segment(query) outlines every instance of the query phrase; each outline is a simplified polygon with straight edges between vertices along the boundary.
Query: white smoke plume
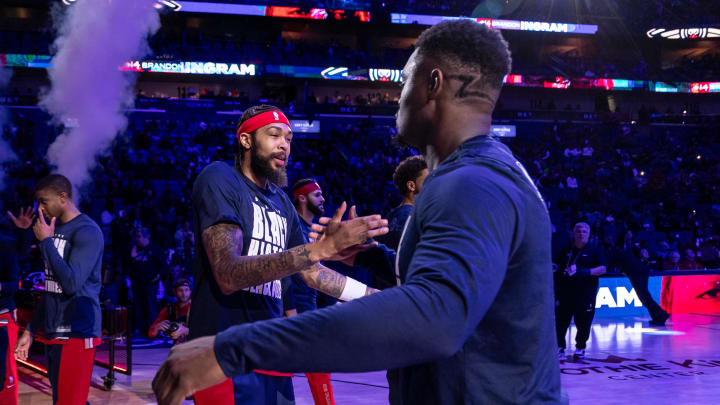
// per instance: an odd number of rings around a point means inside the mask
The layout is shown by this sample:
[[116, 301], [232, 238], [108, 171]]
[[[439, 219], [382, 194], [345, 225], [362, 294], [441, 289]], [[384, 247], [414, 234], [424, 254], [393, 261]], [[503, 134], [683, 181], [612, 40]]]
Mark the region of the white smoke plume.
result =
[[[16, 155], [13, 151], [11, 145], [4, 139], [3, 134], [5, 129], [5, 125], [8, 121], [9, 115], [5, 107], [0, 104], [0, 191], [4, 190], [5, 186], [5, 177], [6, 175], [4, 167], [5, 163], [18, 159]], [[6, 67], [3, 67], [0, 63], [0, 95], [3, 95], [8, 84], [12, 76], [12, 70]]]
[[67, 7], [66, 14], [59, 20], [58, 35], [54, 43], [55, 53], [49, 73], [52, 88], [41, 97], [40, 105], [52, 115], [55, 123], [72, 124], [50, 145], [47, 155], [49, 162], [57, 167], [57, 172], [67, 176], [77, 190], [90, 179], [90, 170], [96, 165], [96, 156], [105, 153], [116, 135], [126, 129], [127, 121], [123, 110], [133, 106], [135, 75], [117, 69], [128, 61], [148, 54], [147, 38], [158, 30], [160, 26], [158, 13], [155, 7], [156, 0], [80, 0]]

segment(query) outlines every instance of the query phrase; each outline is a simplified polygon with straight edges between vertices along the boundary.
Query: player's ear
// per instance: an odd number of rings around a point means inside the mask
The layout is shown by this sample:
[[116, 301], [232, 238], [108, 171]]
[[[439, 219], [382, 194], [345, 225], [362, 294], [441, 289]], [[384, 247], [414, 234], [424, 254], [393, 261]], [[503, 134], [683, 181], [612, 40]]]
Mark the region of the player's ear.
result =
[[248, 133], [243, 132], [238, 135], [238, 141], [242, 148], [245, 149], [250, 149], [252, 145], [252, 142], [251, 135]]
[[443, 73], [439, 68], [435, 68], [430, 71], [429, 81], [428, 86], [428, 92], [429, 98], [435, 98], [439, 95], [442, 90], [444, 83], [445, 79]]
[[411, 180], [408, 180], [406, 184], [407, 189], [411, 192], [415, 192], [416, 188], [417, 187], [415, 182]]

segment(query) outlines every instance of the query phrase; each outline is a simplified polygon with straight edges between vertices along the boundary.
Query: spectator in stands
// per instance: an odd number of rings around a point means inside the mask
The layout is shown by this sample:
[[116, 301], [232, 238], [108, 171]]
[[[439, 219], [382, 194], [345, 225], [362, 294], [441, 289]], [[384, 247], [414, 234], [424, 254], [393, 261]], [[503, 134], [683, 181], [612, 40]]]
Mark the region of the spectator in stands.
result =
[[700, 260], [704, 268], [711, 269], [716, 269], [720, 268], [720, 249], [717, 248], [716, 241], [709, 237], [707, 241], [706, 239], [702, 244], [699, 256], [700, 256]]
[[693, 249], [685, 249], [685, 255], [683, 259], [679, 264], [679, 269], [684, 270], [702, 270], [703, 266], [695, 260], [696, 255]]
[[151, 242], [151, 234], [149, 228], [141, 228], [135, 232], [135, 244], [130, 251], [130, 276], [133, 300], [133, 308], [135, 316], [135, 327], [144, 334], [149, 328], [153, 314], [157, 313], [158, 297], [161, 276], [165, 274], [167, 265], [165, 255], [161, 247]]
[[667, 256], [666, 258], [663, 266], [663, 270], [680, 270], [679, 264], [680, 258], [680, 253], [676, 251], [671, 251]]
[[185, 263], [185, 267], [189, 267], [192, 258], [194, 253], [195, 236], [191, 228], [191, 225], [189, 221], [184, 221], [181, 227], [174, 233], [175, 247], [175, 252]]
[[174, 343], [183, 343], [189, 332], [187, 325], [187, 318], [191, 303], [191, 286], [189, 280], [185, 279], [178, 279], [173, 286], [173, 291], [177, 301], [169, 304], [162, 309], [158, 316], [149, 328], [148, 332], [148, 336], [154, 340], [160, 332], [164, 332], [165, 336], [173, 339]]

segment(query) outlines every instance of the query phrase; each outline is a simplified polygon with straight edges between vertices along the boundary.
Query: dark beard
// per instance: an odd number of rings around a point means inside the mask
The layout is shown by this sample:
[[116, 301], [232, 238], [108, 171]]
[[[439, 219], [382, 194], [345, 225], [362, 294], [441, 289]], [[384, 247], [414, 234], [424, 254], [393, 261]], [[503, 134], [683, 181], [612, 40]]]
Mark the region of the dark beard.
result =
[[391, 141], [392, 145], [399, 149], [415, 149], [415, 147], [406, 142], [402, 137], [401, 137], [399, 132], [397, 132], [392, 136]]
[[251, 168], [254, 173], [266, 178], [271, 182], [282, 188], [288, 186], [288, 179], [285, 166], [278, 170], [277, 171], [273, 169], [270, 163], [271, 157], [267, 159], [262, 159], [257, 153], [257, 151], [253, 144], [251, 148]]
[[313, 215], [320, 217], [324, 212], [324, 210], [321, 210], [319, 207], [312, 203], [308, 202], [308, 208]]

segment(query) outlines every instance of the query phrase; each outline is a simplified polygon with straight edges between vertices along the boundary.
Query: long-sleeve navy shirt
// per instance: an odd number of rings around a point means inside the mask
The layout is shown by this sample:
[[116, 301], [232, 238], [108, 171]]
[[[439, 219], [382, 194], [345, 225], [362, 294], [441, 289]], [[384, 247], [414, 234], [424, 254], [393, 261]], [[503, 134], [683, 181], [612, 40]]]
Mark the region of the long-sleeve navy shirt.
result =
[[216, 337], [215, 354], [226, 375], [244, 374], [258, 368], [290, 372], [361, 372], [400, 367], [397, 389], [405, 404], [552, 404], [561, 403], [559, 369], [555, 354], [554, 309], [551, 258], [551, 226], [543, 201], [524, 169], [504, 145], [489, 137], [479, 136], [465, 142], [428, 176], [402, 239], [397, 257], [397, 269], [402, 285], [345, 304], [303, 314], [293, 318], [254, 323], [231, 328]]
[[39, 248], [46, 263], [45, 278], [45, 291], [28, 327], [32, 333], [43, 331], [48, 339], [67, 337], [87, 338], [101, 336], [101, 317], [99, 299], [101, 284], [101, 266], [104, 247], [103, 234], [99, 227], [91, 218], [83, 213], [68, 222], [61, 224], [56, 224], [54, 236], [40, 241]]

